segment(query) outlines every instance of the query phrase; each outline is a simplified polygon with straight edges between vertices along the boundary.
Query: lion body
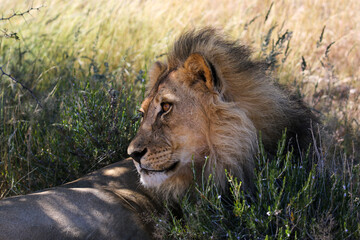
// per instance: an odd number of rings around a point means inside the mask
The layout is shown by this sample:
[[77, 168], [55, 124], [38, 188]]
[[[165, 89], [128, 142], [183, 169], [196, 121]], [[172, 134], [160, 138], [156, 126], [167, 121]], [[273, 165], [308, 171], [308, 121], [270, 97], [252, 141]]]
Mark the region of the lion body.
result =
[[69, 184], [24, 196], [13, 197], [0, 201], [0, 240], [15, 239], [35, 239], [39, 240], [58, 239], [151, 239], [152, 227], [145, 218], [153, 213], [159, 208], [154, 198], [150, 197], [148, 192], [139, 184], [138, 175], [131, 160], [124, 160], [97, 171]]

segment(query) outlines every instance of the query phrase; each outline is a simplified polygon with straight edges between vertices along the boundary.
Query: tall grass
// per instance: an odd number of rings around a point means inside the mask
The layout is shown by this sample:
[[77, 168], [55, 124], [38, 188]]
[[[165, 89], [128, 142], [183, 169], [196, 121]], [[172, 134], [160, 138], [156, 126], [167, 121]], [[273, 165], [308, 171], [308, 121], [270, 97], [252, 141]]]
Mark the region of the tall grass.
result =
[[[298, 92], [321, 118], [325, 127], [325, 136], [316, 158], [300, 161], [289, 152], [283, 152], [273, 161], [269, 161], [265, 153], [258, 153], [257, 191], [265, 193], [253, 200], [246, 198], [232, 178], [232, 205], [224, 205], [214, 189], [200, 194], [197, 202], [184, 202], [184, 220], [173, 218], [158, 230], [161, 236], [205, 238], [211, 237], [226, 238], [312, 238], [323, 237], [352, 238], [359, 235], [359, 207], [358, 166], [360, 155], [360, 83], [360, 54], [360, 5], [357, 0], [339, 1], [242, 1], [238, 0], [172, 1], [47, 1], [1, 0], [0, 5], [0, 54], [0, 104], [0, 198], [30, 192], [64, 183], [105, 165], [126, 158], [126, 146], [137, 130], [136, 109], [143, 97], [147, 69], [152, 62], [161, 59], [176, 36], [187, 29], [209, 25], [221, 28], [230, 38], [239, 39], [253, 48], [253, 57], [267, 60], [275, 79]], [[322, 171], [323, 165], [306, 165], [315, 159], [322, 160], [327, 167]], [[231, 225], [226, 219], [235, 219]]]

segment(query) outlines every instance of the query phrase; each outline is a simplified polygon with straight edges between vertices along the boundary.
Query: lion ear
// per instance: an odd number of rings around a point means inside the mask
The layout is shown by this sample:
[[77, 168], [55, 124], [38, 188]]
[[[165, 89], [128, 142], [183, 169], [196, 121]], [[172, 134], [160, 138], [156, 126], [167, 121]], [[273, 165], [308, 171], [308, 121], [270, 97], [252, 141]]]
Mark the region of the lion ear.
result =
[[212, 91], [218, 91], [216, 84], [217, 85], [215, 70], [200, 53], [192, 53], [187, 59], [184, 64], [185, 69], [186, 69], [190, 72], [204, 81], [208, 89]]

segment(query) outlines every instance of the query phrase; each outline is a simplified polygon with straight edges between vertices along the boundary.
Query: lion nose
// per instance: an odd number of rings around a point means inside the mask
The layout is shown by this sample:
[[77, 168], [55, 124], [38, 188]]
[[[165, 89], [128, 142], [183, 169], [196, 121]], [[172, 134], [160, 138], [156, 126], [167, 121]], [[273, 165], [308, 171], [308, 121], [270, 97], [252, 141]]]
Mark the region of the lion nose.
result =
[[129, 154], [134, 160], [140, 164], [141, 159], [147, 152], [147, 148], [143, 149], [145, 150], [140, 151], [136, 150]]

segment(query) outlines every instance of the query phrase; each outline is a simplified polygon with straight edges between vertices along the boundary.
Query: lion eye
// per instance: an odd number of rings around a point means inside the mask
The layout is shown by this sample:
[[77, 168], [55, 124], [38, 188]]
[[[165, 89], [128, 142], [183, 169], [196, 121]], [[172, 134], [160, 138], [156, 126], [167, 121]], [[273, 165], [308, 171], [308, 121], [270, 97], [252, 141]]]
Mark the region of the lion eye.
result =
[[169, 103], [162, 103], [161, 105], [163, 113], [164, 112], [166, 112], [170, 110], [171, 106], [171, 104]]

